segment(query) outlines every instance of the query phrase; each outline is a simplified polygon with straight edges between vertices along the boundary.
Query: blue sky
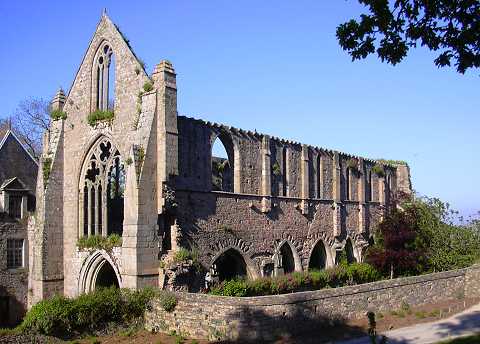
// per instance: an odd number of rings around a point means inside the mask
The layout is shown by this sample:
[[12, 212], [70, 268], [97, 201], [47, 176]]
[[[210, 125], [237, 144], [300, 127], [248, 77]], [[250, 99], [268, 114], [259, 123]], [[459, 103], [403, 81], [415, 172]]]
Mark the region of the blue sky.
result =
[[0, 117], [8, 116], [22, 99], [30, 97], [51, 98], [60, 85], [68, 90], [104, 7], [128, 38], [138, 56], [146, 62], [148, 72], [162, 59], [171, 59], [177, 72], [179, 113], [183, 114], [368, 157], [407, 160], [411, 167], [414, 187], [419, 193], [439, 197], [467, 215], [480, 210], [478, 175], [480, 170], [479, 147], [480, 116], [479, 70], [460, 75], [453, 69], [437, 69], [433, 64], [433, 54], [422, 48], [412, 51], [404, 62], [394, 67], [382, 63], [374, 57], [355, 63], [340, 48], [334, 35], [337, 25], [361, 13], [362, 8], [355, 0], [305, 1], [118, 1], [0, 1]]

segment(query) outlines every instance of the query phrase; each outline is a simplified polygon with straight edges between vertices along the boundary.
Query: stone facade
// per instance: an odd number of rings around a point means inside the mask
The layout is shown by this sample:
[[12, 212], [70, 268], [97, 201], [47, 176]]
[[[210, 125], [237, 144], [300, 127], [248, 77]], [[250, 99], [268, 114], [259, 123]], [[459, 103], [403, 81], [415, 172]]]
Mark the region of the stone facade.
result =
[[[48, 163], [51, 172], [37, 181], [37, 214], [29, 229], [29, 236], [32, 243], [30, 285], [33, 303], [58, 291], [72, 297], [107, 281], [123, 287], [138, 288], [149, 285], [197, 291], [207, 271], [214, 280], [243, 274], [251, 278], [260, 276], [334, 265], [339, 251], [346, 250], [350, 260], [360, 260], [374, 228], [388, 207], [393, 204], [399, 190], [411, 192], [408, 166], [381, 164], [377, 161], [178, 115], [176, 75], [171, 62], [161, 61], [149, 77], [118, 28], [103, 14], [67, 96], [60, 90], [52, 102], [52, 108], [64, 111], [68, 117], [54, 122], [44, 145], [40, 169]], [[119, 234], [123, 243], [111, 252], [93, 249], [79, 250], [77, 243], [84, 236]], [[179, 269], [174, 256], [182, 248], [196, 250], [201, 268], [186, 280], [177, 271], [193, 272], [189, 267]], [[212, 156], [212, 147], [217, 138], [224, 145], [228, 157], [218, 160]], [[107, 116], [113, 112], [113, 119], [95, 120], [92, 116]], [[212, 175], [222, 181], [212, 184]]]
[[282, 334], [305, 334], [324, 325], [326, 326], [349, 319], [365, 317], [367, 311], [386, 313], [401, 308], [404, 302], [413, 307], [456, 299], [478, 299], [480, 295], [478, 280], [480, 269], [479, 265], [470, 268], [427, 275], [375, 282], [361, 285], [307, 292], [271, 296], [238, 298], [186, 293], [176, 293], [178, 303], [172, 312], [164, 311], [158, 299], [153, 300], [151, 309], [145, 315], [147, 329], [152, 331], [186, 333], [195, 338], [240, 340], [245, 341], [271, 340]]
[[15, 325], [21, 320], [25, 312], [27, 305], [28, 258], [27, 221], [29, 212], [33, 211], [35, 206], [35, 187], [37, 170], [38, 166], [36, 161], [25, 148], [15, 134], [8, 130], [0, 134], [0, 327]]

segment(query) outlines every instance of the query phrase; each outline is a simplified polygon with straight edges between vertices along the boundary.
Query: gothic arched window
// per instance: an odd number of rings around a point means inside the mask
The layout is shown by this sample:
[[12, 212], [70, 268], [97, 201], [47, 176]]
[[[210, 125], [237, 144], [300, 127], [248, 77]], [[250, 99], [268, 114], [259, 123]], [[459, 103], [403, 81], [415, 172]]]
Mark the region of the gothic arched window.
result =
[[113, 51], [108, 42], [104, 42], [100, 47], [96, 55], [94, 69], [94, 81], [96, 102], [95, 105], [96, 109], [104, 111], [109, 110], [113, 110], [114, 106], [115, 76], [115, 63]]
[[95, 143], [87, 155], [82, 170], [82, 176], [80, 180], [79, 190], [80, 212], [79, 217], [80, 221], [79, 236], [100, 235], [104, 236], [114, 233], [121, 235], [123, 230], [124, 204], [125, 176], [124, 166], [118, 149], [106, 138], [102, 138]]

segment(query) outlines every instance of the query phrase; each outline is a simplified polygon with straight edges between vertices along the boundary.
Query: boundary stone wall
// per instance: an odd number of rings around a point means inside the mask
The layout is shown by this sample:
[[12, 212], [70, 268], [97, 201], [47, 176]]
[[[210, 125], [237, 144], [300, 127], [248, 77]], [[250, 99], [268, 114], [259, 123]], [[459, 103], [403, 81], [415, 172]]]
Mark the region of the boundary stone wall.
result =
[[480, 264], [468, 268], [419, 276], [394, 279], [354, 286], [280, 295], [242, 298], [214, 296], [205, 294], [177, 293], [178, 304], [172, 312], [164, 311], [158, 299], [153, 300], [151, 309], [145, 313], [146, 329], [152, 331], [169, 332], [174, 330], [197, 338], [243, 340], [270, 340], [283, 333], [295, 334], [325, 325], [330, 325], [348, 319], [364, 317], [367, 311], [384, 312], [400, 308], [403, 302], [416, 306], [454, 299], [480, 297]]

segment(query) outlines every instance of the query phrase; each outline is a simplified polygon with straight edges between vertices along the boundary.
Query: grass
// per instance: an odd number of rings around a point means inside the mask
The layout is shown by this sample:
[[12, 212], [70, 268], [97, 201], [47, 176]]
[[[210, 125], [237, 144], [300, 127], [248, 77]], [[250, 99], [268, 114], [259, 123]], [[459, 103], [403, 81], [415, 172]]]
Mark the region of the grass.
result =
[[103, 249], [107, 251], [111, 251], [114, 247], [118, 247], [122, 245], [122, 237], [117, 234], [111, 234], [106, 237], [99, 235], [86, 236], [82, 237], [78, 240], [77, 245], [80, 250], [87, 249]]
[[96, 123], [100, 121], [106, 121], [110, 122], [113, 120], [114, 116], [114, 112], [110, 110], [103, 111], [101, 110], [96, 110], [88, 115], [87, 120], [90, 126], [95, 126]]
[[478, 335], [475, 335], [464, 337], [459, 338], [446, 341], [443, 341], [436, 344], [476, 344], [480, 343], [480, 334], [476, 334]]

